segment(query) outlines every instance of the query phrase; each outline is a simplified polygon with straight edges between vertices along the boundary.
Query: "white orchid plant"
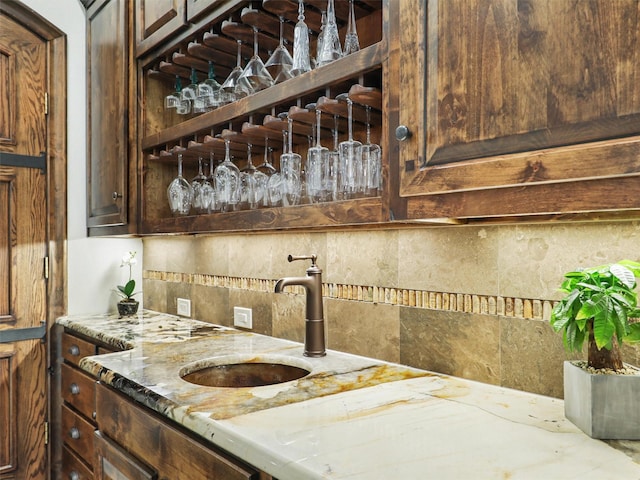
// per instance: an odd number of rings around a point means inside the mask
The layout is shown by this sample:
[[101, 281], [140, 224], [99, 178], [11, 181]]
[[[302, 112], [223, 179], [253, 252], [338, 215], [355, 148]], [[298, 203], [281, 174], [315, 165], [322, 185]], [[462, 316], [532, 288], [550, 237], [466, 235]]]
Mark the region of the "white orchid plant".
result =
[[140, 292], [134, 292], [136, 283], [132, 276], [132, 268], [137, 262], [136, 256], [137, 252], [135, 251], [130, 251], [123, 256], [121, 262], [120, 267], [129, 267], [129, 279], [125, 285], [117, 285], [117, 293], [122, 297], [123, 301], [135, 301], [133, 296]]

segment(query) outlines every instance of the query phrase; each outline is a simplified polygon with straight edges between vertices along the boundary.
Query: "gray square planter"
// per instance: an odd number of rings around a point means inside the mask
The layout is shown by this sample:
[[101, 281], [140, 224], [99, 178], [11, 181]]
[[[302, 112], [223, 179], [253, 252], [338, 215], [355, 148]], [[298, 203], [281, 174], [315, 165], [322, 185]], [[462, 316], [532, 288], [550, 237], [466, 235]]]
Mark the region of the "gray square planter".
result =
[[615, 439], [636, 440], [640, 439], [640, 375], [598, 375], [590, 373], [568, 361], [564, 361], [564, 396], [565, 416], [589, 436], [598, 439]]

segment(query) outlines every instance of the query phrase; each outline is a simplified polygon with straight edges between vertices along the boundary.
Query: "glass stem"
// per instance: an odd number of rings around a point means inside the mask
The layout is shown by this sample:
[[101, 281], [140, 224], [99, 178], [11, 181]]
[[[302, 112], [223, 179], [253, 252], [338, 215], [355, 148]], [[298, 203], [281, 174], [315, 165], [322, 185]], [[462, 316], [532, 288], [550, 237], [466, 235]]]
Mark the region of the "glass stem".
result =
[[258, 57], [258, 42], [257, 35], [258, 31], [257, 27], [254, 26], [253, 28], [254, 38], [254, 56]]
[[241, 44], [242, 44], [241, 40], [237, 40], [237, 46], [238, 44], [237, 53], [237, 67], [241, 67]]
[[353, 141], [352, 132], [352, 102], [350, 98], [347, 98], [348, 114], [348, 137], [349, 141]]
[[290, 117], [288, 117], [288, 148], [289, 152], [287, 153], [293, 153], [292, 148], [292, 129], [293, 119]]
[[338, 151], [338, 145], [339, 147], [338, 140], [338, 115], [334, 115], [334, 122], [333, 135], [334, 147], [334, 151]]
[[178, 156], [178, 177], [182, 177], [183, 173], [183, 157], [181, 153], [179, 153]]
[[370, 123], [370, 115], [371, 107], [368, 105], [365, 106], [366, 114], [366, 140], [367, 144], [371, 144], [370, 139], [371, 124]]
[[317, 107], [316, 109], [316, 145], [317, 147], [321, 147], [320, 137], [321, 131], [321, 123], [320, 125], [321, 119], [321, 113], [322, 113]]

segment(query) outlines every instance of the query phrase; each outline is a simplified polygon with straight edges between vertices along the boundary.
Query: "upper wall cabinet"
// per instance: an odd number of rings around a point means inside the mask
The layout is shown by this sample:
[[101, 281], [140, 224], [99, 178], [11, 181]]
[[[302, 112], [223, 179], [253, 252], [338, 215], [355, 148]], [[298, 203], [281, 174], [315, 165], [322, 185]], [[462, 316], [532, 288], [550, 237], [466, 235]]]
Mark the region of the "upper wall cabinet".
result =
[[[404, 218], [461, 218], [634, 210], [640, 209], [639, 197], [629, 193], [637, 189], [640, 166], [640, 76], [640, 47], [638, 7], [636, 0], [621, 0], [612, 4], [596, 2], [513, 0], [451, 2], [447, 0], [428, 0], [426, 10], [402, 1], [401, 23], [408, 27], [400, 30], [399, 95], [399, 121], [414, 134], [399, 143], [400, 198], [406, 200]], [[424, 42], [415, 42], [416, 29]], [[404, 139], [405, 130], [397, 132]]]
[[135, 190], [136, 186], [135, 141], [135, 122], [130, 122], [129, 113], [135, 111], [135, 95], [129, 92], [135, 86], [134, 73], [129, 67], [132, 60], [132, 43], [129, 38], [133, 27], [131, 4], [128, 0], [95, 0], [87, 11], [87, 90], [88, 94], [87, 119], [87, 225], [91, 234], [115, 234], [132, 233], [136, 228]]
[[187, 26], [186, 11], [186, 7], [185, 0], [135, 0], [136, 24], [136, 53], [139, 57], [169, 37]]

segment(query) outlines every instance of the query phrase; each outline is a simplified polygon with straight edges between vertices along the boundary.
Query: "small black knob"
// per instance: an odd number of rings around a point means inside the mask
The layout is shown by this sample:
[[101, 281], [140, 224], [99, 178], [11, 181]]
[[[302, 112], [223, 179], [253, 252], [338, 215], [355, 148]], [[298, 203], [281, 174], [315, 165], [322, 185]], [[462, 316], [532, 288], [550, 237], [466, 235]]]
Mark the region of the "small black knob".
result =
[[406, 125], [400, 125], [396, 128], [395, 133], [396, 139], [399, 141], [404, 141], [408, 139], [411, 135], [411, 131], [409, 129]]

